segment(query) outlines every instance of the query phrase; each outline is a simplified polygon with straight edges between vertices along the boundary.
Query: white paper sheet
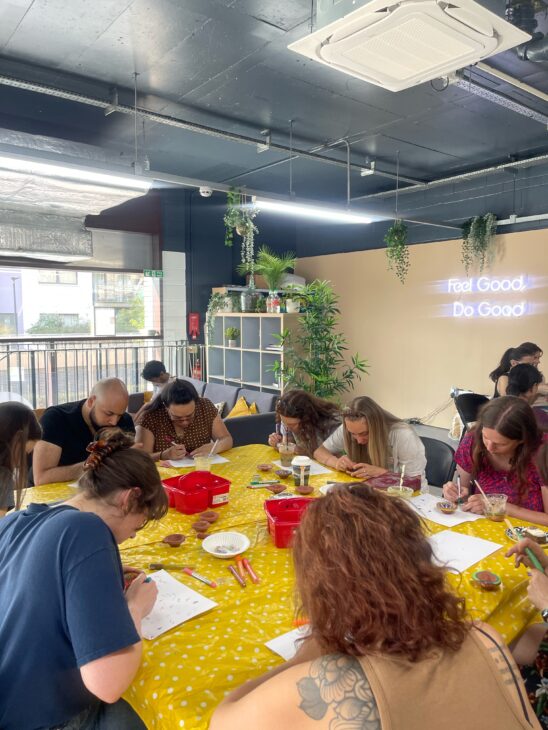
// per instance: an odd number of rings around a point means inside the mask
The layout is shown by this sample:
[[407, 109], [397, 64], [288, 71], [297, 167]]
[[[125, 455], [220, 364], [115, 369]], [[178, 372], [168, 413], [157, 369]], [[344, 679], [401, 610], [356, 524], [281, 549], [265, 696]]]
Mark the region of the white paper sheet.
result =
[[79, 486], [77, 481], [75, 481], [67, 483], [67, 486], [72, 488], [77, 489], [78, 487]]
[[158, 596], [152, 612], [142, 620], [142, 636], [147, 639], [153, 639], [184, 622], [217, 606], [215, 602], [179, 582], [164, 569], [148, 575], [156, 583], [158, 590]]
[[413, 498], [408, 502], [420, 516], [444, 526], [451, 527], [461, 524], [461, 523], [474, 521], [478, 519], [484, 519], [484, 515], [478, 515], [463, 511], [459, 509], [455, 512], [451, 514], [445, 514], [441, 512], [436, 508], [436, 504], [443, 499], [430, 494], [424, 494]]
[[[194, 467], [195, 463], [194, 458], [190, 457], [186, 457], [180, 460], [170, 460], [168, 463], [173, 467], [179, 468], [183, 468]], [[217, 454], [210, 457], [211, 461], [211, 464], [216, 464], [227, 463], [229, 460]]]
[[502, 547], [502, 545], [476, 537], [446, 530], [430, 537], [429, 541], [433, 549], [435, 558], [438, 563], [462, 572], [482, 560]]
[[[314, 476], [326, 474], [333, 473], [333, 471], [313, 460], [312, 461], [310, 471], [310, 476]], [[284, 469], [289, 469], [292, 467], [282, 467], [280, 460], [272, 462], [277, 466]]]
[[308, 626], [303, 626], [290, 631], [275, 638], [265, 643], [266, 646], [272, 651], [280, 656], [287, 661], [294, 657], [300, 645], [300, 641], [307, 636], [309, 628]]

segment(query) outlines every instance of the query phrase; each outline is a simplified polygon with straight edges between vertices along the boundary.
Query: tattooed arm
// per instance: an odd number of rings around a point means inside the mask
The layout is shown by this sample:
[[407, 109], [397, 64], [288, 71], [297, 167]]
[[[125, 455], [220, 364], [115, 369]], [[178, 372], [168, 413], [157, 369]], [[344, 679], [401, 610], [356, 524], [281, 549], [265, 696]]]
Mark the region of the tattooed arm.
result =
[[259, 727], [263, 730], [277, 730], [284, 727], [299, 730], [381, 730], [375, 699], [359, 662], [354, 657], [339, 654], [318, 657], [320, 658], [293, 666], [282, 665], [283, 671], [269, 678], [237, 700], [226, 699], [216, 710], [211, 721], [210, 730], [255, 730]]

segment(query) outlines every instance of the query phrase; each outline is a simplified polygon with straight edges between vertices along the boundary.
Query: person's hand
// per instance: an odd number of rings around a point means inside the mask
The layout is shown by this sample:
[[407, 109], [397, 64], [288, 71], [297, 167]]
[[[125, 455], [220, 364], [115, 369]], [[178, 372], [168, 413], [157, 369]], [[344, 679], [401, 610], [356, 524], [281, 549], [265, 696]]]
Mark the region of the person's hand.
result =
[[161, 458], [164, 460], [179, 460], [184, 458], [187, 454], [186, 447], [182, 444], [173, 443], [170, 447], [166, 449], [161, 452]]
[[212, 444], [211, 443], [207, 443], [197, 448], [189, 454], [193, 457], [196, 456], [206, 456], [210, 455], [211, 451]]
[[[507, 551], [505, 555], [507, 557], [515, 556], [515, 563], [516, 567], [522, 564], [526, 565], [529, 569], [533, 567], [532, 563], [526, 552], [528, 547], [538, 559], [543, 568], [548, 569], [548, 557], [540, 546], [534, 541], [529, 538], [520, 539], [520, 540]], [[548, 607], [548, 604], [544, 607]]]
[[124, 584], [126, 590], [137, 577], [142, 574], [144, 575], [144, 571], [129, 566], [123, 565]]
[[461, 506], [463, 511], [469, 511], [476, 514], [484, 514], [485, 508], [485, 501], [482, 495], [478, 494], [474, 494], [469, 497], [466, 503]]
[[278, 433], [273, 433], [269, 435], [268, 439], [268, 443], [270, 447], [276, 448], [277, 445], [282, 442], [282, 436]]
[[531, 576], [528, 588], [528, 596], [531, 602], [540, 610], [548, 609], [548, 576], [535, 569], [532, 569]]
[[364, 463], [355, 464], [353, 469], [348, 470], [348, 472], [351, 476], [356, 478], [367, 479], [371, 478], [385, 474], [388, 470], [370, 464]]
[[346, 472], [351, 471], [356, 465], [348, 456], [344, 455], [337, 459], [334, 467], [337, 471]]
[[[443, 495], [445, 499], [456, 504], [458, 500], [458, 490], [457, 486], [454, 482], [450, 481], [443, 485]], [[461, 500], [465, 500], [469, 492], [468, 488], [461, 487], [460, 494]]]
[[158, 589], [154, 581], [145, 582], [146, 576], [144, 573], [136, 577], [126, 591], [125, 595], [129, 608], [134, 611], [142, 619], [150, 613], [156, 601], [158, 593]]

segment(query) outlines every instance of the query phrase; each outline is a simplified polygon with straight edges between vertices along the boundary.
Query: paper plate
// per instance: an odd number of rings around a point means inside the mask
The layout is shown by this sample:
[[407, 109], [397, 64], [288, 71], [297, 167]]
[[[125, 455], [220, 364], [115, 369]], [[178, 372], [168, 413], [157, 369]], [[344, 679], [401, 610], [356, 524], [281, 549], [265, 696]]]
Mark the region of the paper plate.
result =
[[[517, 526], [514, 526], [514, 531], [517, 535], [519, 540], [522, 537], [527, 537], [524, 533], [525, 528]], [[513, 535], [509, 529], [506, 529], [505, 532], [506, 535], [510, 540], [515, 541], [515, 539]], [[548, 549], [548, 543], [543, 543], [538, 545], [544, 549]]]
[[322, 495], [326, 495], [334, 486], [334, 484], [333, 483], [329, 483], [319, 487], [319, 490]]
[[211, 535], [204, 539], [202, 543], [203, 549], [208, 553], [217, 558], [224, 559], [228, 559], [236, 556], [242, 553], [250, 547], [250, 540], [243, 534], [236, 532], [220, 532]]

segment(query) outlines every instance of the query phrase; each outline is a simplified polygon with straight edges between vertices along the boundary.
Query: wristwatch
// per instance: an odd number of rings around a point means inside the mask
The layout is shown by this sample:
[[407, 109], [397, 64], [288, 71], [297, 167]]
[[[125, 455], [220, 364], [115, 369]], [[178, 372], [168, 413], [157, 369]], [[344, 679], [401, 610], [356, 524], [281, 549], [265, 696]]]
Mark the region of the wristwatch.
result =
[[548, 623], [548, 608], [541, 611], [541, 616], [544, 622], [547, 623]]

